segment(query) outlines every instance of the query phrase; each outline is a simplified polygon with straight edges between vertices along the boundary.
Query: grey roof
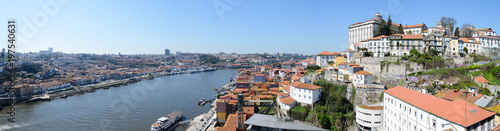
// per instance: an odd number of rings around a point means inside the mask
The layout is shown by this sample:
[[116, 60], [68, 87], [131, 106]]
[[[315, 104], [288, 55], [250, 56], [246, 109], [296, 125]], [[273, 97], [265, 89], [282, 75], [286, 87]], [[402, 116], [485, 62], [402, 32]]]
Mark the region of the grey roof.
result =
[[486, 96], [483, 96], [479, 98], [474, 104], [478, 106], [485, 107], [493, 100], [493, 97], [488, 96], [484, 97]]
[[328, 130], [324, 129], [308, 125], [300, 123], [294, 122], [277, 121], [277, 119], [270, 115], [256, 114], [254, 114], [247, 120], [243, 123], [250, 125], [264, 127], [280, 129], [295, 130], [311, 130], [322, 131], [326, 131]]

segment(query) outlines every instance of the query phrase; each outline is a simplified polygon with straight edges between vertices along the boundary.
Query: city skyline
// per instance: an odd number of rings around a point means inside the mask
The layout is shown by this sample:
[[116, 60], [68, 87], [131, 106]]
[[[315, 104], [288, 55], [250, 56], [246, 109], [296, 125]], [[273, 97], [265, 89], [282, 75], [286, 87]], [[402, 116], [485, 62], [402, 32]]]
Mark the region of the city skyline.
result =
[[[165, 49], [169, 49], [173, 52], [212, 53], [222, 52], [231, 53], [296, 53], [308, 55], [315, 54], [325, 51], [341, 51], [347, 48], [348, 26], [354, 23], [365, 21], [372, 18], [378, 11], [386, 21], [390, 14], [393, 23], [412, 25], [424, 23], [433, 28], [442, 16], [453, 17], [458, 21], [455, 27], [461, 27], [463, 23], [470, 23], [478, 28], [487, 28], [498, 29], [494, 22], [499, 20], [483, 12], [500, 12], [499, 8], [494, 8], [496, 1], [483, 1], [470, 3], [471, 7], [463, 7], [464, 2], [444, 1], [429, 1], [391, 0], [375, 2], [365, 1], [362, 5], [358, 2], [342, 1], [338, 2], [324, 1], [314, 3], [302, 1], [242, 1], [238, 3], [230, 3], [218, 0], [198, 2], [188, 1], [157, 1], [145, 3], [139, 2], [124, 3], [117, 1], [57, 1], [50, 0], [37, 2], [21, 1], [2, 1], [2, 4], [13, 5], [6, 8], [0, 13], [3, 21], [13, 19], [20, 23], [18, 33], [19, 37], [17, 51], [25, 53], [46, 50], [50, 47], [55, 48], [54, 52], [77, 53], [113, 54], [163, 54]], [[450, 5], [446, 8], [427, 6], [425, 10], [419, 8], [429, 4]], [[222, 7], [219, 11], [228, 9], [233, 11], [218, 12], [216, 7]], [[25, 32], [30, 28], [36, 30], [29, 33]], [[0, 32], [5, 37], [7, 32]], [[458, 8], [472, 8], [467, 10]], [[3, 25], [0, 29], [7, 29]]]

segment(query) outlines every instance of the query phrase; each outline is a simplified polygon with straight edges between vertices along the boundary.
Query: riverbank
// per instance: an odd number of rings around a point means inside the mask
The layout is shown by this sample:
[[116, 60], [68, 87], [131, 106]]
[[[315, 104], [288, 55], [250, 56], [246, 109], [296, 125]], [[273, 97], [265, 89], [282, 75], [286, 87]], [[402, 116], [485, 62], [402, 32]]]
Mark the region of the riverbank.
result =
[[[65, 98], [76, 95], [82, 95], [82, 94], [94, 92], [95, 90], [102, 89], [108, 89], [112, 87], [118, 87], [139, 82], [146, 79], [147, 80], [151, 80], [155, 78], [160, 77], [172, 75], [176, 75], [185, 74], [183, 73], [177, 73], [163, 72], [159, 72], [161, 73], [156, 73], [129, 78], [118, 80], [116, 80], [106, 81], [94, 84], [84, 86], [80, 87], [73, 87], [53, 93], [48, 94], [48, 93], [26, 97], [17, 97], [16, 100], [16, 104], [23, 103], [27, 103], [37, 101], [48, 101], [58, 99]], [[1, 99], [0, 97], [0, 110], [4, 107], [9, 106], [11, 103], [10, 98], [6, 97], [2, 97]], [[209, 71], [213, 71], [221, 69], [225, 69], [223, 68], [212, 68], [215, 70], [206, 70]], [[190, 73], [185, 73], [188, 74], [199, 73], [201, 72], [188, 72]]]
[[[219, 100], [218, 99], [216, 94], [215, 99], [215, 100], [211, 105], [212, 108], [206, 113], [204, 113], [194, 118], [189, 125], [189, 126], [187, 129], [187, 131], [191, 131], [208, 130], [215, 130], [215, 125], [217, 124], [216, 119], [217, 121], [216, 107], [217, 105], [215, 101]], [[218, 93], [219, 94], [223, 94], [226, 92], [231, 91], [232, 93], [236, 87], [236, 82], [231, 82], [221, 87], [223, 88], [221, 88]]]

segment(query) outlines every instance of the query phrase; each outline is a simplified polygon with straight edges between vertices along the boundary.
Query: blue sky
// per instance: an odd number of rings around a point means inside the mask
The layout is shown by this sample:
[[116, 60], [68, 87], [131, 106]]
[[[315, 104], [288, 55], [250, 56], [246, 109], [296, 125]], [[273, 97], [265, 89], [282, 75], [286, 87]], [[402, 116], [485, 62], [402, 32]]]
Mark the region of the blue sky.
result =
[[[92, 53], [101, 54], [105, 53], [140, 54], [162, 54], [164, 50], [205, 53], [227, 52], [246, 53], [291, 53], [316, 54], [326, 50], [331, 51], [339, 51], [347, 49], [348, 25], [370, 19], [379, 11], [386, 20], [389, 14], [393, 22], [411, 25], [425, 23], [429, 27], [434, 27], [442, 15], [456, 18], [458, 22], [455, 26], [460, 26], [464, 23], [470, 23], [479, 28], [490, 27], [494, 30], [500, 29], [498, 16], [500, 1], [469, 1], [447, 0], [440, 1], [394, 0], [367, 1], [287, 0], [171, 0], [144, 1], [134, 0], [129, 1], [109, 0], [29, 0], [1, 0], [0, 21], [4, 21], [5, 25], [0, 26], [0, 30], [6, 30], [7, 20], [15, 19], [18, 24], [17, 35], [20, 40], [16, 49], [21, 52], [36, 52], [52, 47], [57, 51], [68, 53]], [[44, 3], [52, 3], [57, 6], [50, 6], [49, 11], [44, 10]], [[0, 39], [7, 39], [7, 31], [0, 31]], [[226, 11], [218, 14], [214, 4], [221, 8]], [[5, 40], [1, 48], [7, 48]]]

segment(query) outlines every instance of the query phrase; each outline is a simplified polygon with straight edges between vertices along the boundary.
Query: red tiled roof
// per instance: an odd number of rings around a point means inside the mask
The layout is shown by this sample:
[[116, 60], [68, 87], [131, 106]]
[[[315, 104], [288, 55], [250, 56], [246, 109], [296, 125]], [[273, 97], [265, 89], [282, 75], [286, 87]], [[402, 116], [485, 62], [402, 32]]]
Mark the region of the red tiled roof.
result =
[[403, 28], [411, 28], [422, 27], [426, 24], [417, 24], [415, 25], [403, 26]]
[[381, 106], [373, 106], [362, 105], [358, 106], [364, 109], [375, 110], [381, 110], [385, 107]]
[[331, 52], [325, 51], [317, 55], [341, 55], [341, 53], [335, 52], [329, 53]]
[[473, 43], [473, 42], [470, 41], [472, 40], [476, 41], [474, 43], [478, 43], [480, 42], [478, 41], [473, 38], [461, 38], [462, 41], [468, 43]]
[[357, 46], [361, 46], [361, 44], [359, 43], [354, 43], [353, 45]]
[[289, 105], [293, 103], [294, 101], [295, 103], [295, 99], [292, 99], [294, 98], [287, 96], [289, 97], [284, 97], [279, 99], [281, 102], [287, 105]]
[[315, 90], [317, 89], [321, 89], [322, 87], [310, 84], [303, 83], [299, 82], [293, 82], [292, 85], [293, 87], [307, 89]]
[[392, 36], [399, 35], [397, 36], [402, 36], [402, 39], [422, 39], [423, 38], [423, 34], [395, 34]]
[[375, 38], [370, 38], [363, 40], [362, 41], [362, 42], [372, 40], [380, 40], [382, 38], [388, 38], [388, 36], [382, 35], [381, 36], [373, 37]]
[[488, 83], [490, 82], [483, 77], [484, 76], [480, 76], [478, 77], [474, 77], [476, 78], [474, 79], [480, 83]]
[[359, 71], [353, 74], [364, 75], [372, 75], [372, 74], [366, 71]]
[[465, 127], [468, 127], [478, 122], [494, 115], [495, 113], [485, 110], [463, 100], [458, 99], [453, 101], [438, 98], [431, 95], [426, 94], [415, 91], [399, 86], [392, 88], [385, 91], [384, 92], [399, 99], [428, 112], [435, 115], [453, 122], [454, 123], [461, 125]]
[[287, 91], [288, 93], [290, 89], [290, 86], [288, 84], [287, 86], [283, 86], [283, 90]]

